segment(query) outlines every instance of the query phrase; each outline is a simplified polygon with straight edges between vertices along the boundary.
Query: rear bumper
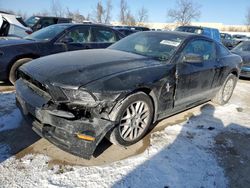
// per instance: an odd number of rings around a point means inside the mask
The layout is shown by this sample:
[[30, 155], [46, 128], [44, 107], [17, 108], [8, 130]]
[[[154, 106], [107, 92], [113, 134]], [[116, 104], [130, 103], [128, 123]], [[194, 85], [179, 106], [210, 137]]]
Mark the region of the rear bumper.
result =
[[[16, 99], [17, 105], [21, 110], [35, 132], [49, 141], [60, 148], [68, 152], [81, 157], [88, 159], [90, 159], [99, 143], [110, 129], [114, 126], [114, 123], [110, 121], [97, 118], [88, 119], [84, 118], [79, 119], [69, 118], [69, 112], [55, 110], [46, 108], [46, 105], [50, 99], [48, 97], [40, 95], [30, 88], [28, 86], [21, 78], [16, 83]], [[90, 135], [95, 138], [94, 141], [88, 141], [81, 139], [77, 137], [76, 133], [80, 133]]]
[[250, 66], [242, 66], [241, 68], [240, 77], [243, 77], [250, 78]]

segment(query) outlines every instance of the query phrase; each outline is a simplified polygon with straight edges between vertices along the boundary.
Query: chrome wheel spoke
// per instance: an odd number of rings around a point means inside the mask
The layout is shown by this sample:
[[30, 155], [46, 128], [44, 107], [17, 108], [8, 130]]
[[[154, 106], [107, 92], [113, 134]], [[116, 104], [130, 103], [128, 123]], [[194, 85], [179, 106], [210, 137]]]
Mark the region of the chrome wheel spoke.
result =
[[126, 112], [126, 116], [121, 119], [122, 120], [132, 119], [131, 118], [132, 116], [129, 109], [127, 109]]
[[143, 120], [147, 118], [148, 118], [149, 114], [147, 111], [143, 114], [142, 113], [140, 119]]
[[136, 139], [141, 136], [147, 126], [149, 119], [149, 108], [147, 104], [143, 101], [137, 101], [128, 106], [123, 115], [120, 121], [119, 129], [121, 137], [125, 140], [128, 141], [132, 141]]
[[124, 135], [122, 136], [127, 137], [130, 135], [132, 129], [130, 128], [132, 127], [127, 127], [129, 128], [126, 130]]

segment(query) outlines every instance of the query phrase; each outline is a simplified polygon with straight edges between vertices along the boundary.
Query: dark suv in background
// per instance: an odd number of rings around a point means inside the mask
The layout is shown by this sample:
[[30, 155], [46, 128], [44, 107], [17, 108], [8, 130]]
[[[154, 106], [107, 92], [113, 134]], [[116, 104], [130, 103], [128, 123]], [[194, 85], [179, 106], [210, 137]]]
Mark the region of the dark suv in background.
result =
[[200, 34], [208, 37], [213, 39], [218, 42], [221, 42], [221, 39], [220, 34], [218, 29], [205, 27], [195, 26], [180, 26], [175, 29], [176, 31], [187, 32], [198, 34]]
[[27, 25], [34, 31], [36, 31], [43, 28], [54, 24], [65, 23], [72, 23], [72, 19], [70, 18], [55, 17], [41, 16], [33, 16], [29, 18], [25, 21], [26, 25]]
[[233, 37], [231, 37], [233, 36], [227, 33], [220, 33], [221, 38], [223, 45], [227, 47], [229, 49], [231, 49], [235, 46], [236, 42], [235, 42]]

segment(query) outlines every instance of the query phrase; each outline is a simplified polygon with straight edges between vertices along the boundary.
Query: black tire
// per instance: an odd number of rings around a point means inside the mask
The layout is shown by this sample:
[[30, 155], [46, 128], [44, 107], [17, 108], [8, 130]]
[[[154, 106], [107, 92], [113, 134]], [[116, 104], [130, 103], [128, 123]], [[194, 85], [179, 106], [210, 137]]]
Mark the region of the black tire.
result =
[[[212, 100], [212, 102], [217, 103], [215, 104], [223, 105], [227, 103], [230, 99], [232, 95], [237, 82], [237, 77], [235, 75], [231, 74], [229, 74], [223, 84], [220, 89], [216, 95]], [[231, 85], [231, 87], [229, 93], [228, 92], [226, 96], [226, 92], [225, 92], [229, 84]]]
[[20, 59], [15, 62], [10, 69], [9, 76], [9, 80], [14, 86], [14, 84], [17, 79], [17, 74], [16, 74], [19, 67], [24, 64], [32, 60], [31, 58], [22, 58], [24, 59]]
[[[134, 144], [144, 137], [148, 130], [152, 122], [154, 110], [153, 109], [153, 104], [149, 96], [142, 92], [138, 92], [130, 95], [125, 99], [119, 103], [118, 101], [118, 105], [112, 110], [111, 115], [112, 119], [119, 123], [108, 133], [106, 137], [114, 144], [116, 145], [127, 146]], [[129, 120], [130, 122], [128, 127], [130, 126], [130, 128], [126, 129], [131, 129], [131, 134], [137, 134], [134, 132], [140, 132], [138, 136], [138, 137], [135, 138], [130, 140], [126, 139], [122, 136], [122, 121], [128, 121], [126, 120], [122, 120], [122, 119], [127, 112], [128, 108], [134, 106], [135, 108], [137, 104], [139, 105], [138, 110], [138, 111], [146, 109], [146, 113], [138, 112], [137, 115], [132, 118], [128, 118], [134, 120]], [[146, 123], [142, 120], [142, 116], [147, 116], [146, 121], [147, 119]], [[139, 120], [143, 121], [145, 123], [143, 123]], [[132, 127], [133, 126], [139, 126], [137, 127]], [[137, 111], [136, 108], [135, 109], [134, 107], [135, 111]], [[134, 125], [137, 123], [139, 125]], [[141, 127], [144, 126], [144, 128]], [[136, 118], [139, 117], [141, 118]], [[134, 130], [137, 129], [136, 131]]]

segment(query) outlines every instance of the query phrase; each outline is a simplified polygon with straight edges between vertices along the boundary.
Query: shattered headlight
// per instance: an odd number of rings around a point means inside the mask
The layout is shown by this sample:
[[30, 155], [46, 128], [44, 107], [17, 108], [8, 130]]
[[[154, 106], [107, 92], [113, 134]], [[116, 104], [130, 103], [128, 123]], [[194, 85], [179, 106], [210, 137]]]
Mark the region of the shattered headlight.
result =
[[92, 104], [96, 102], [95, 97], [94, 95], [87, 91], [79, 89], [64, 89], [63, 87], [63, 90], [64, 94], [68, 97], [70, 101], [79, 103], [88, 104]]

